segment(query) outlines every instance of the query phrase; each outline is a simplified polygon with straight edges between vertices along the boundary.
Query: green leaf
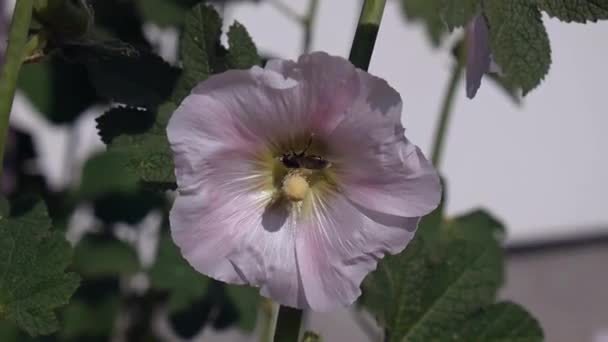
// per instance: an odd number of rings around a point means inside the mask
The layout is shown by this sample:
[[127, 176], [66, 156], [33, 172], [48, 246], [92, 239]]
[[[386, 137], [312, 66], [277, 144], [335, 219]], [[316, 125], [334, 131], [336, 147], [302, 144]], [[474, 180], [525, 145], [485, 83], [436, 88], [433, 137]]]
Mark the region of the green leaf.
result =
[[493, 302], [503, 276], [503, 263], [501, 249], [495, 235], [502, 230], [501, 226], [493, 227], [495, 220], [478, 213], [473, 213], [450, 221], [450, 223], [442, 227], [436, 237], [442, 245], [442, 253], [437, 255], [435, 247], [428, 239], [428, 235], [418, 233], [403, 253], [395, 256], [389, 256], [380, 262], [377, 269], [365, 279], [363, 303], [379, 320], [387, 328], [387, 341], [443, 341], [449, 333], [458, 329], [468, 315]]
[[470, 316], [468, 320], [456, 331], [452, 334], [453, 340], [472, 342], [483, 342], [487, 341], [504, 342], [541, 342], [543, 339], [543, 332], [537, 321], [519, 305], [509, 302], [502, 302], [489, 306]]
[[197, 83], [204, 80], [211, 74], [219, 71], [223, 71], [217, 64], [216, 55], [223, 50], [220, 41], [222, 21], [217, 12], [213, 7], [203, 4], [197, 4], [186, 14], [184, 30], [181, 37], [180, 55], [183, 63], [183, 68], [179, 83], [173, 97], [174, 103], [180, 103], [181, 101]]
[[179, 70], [171, 66], [160, 57], [148, 51], [138, 50], [127, 44], [119, 41], [102, 41], [96, 38], [90, 38], [92, 40], [70, 46], [65, 52], [72, 59], [81, 63], [87, 67], [91, 81], [100, 96], [113, 101], [136, 107], [144, 107], [152, 109], [167, 100], [173, 91], [179, 74]]
[[114, 239], [98, 239], [93, 236], [87, 236], [77, 244], [75, 248], [73, 268], [83, 276], [89, 278], [99, 278], [128, 275], [133, 274], [141, 268], [136, 254], [133, 248], [121, 241]]
[[144, 19], [151, 21], [161, 26], [179, 26], [183, 23], [185, 14], [186, 14], [187, 10], [201, 0], [137, 0], [136, 4]]
[[227, 296], [235, 307], [238, 314], [238, 324], [240, 328], [251, 333], [254, 329], [256, 324], [258, 309], [261, 299], [256, 288], [246, 286], [230, 285], [226, 285], [226, 292]]
[[566, 22], [577, 22], [584, 23], [588, 21], [596, 22], [598, 20], [603, 20], [608, 19], [608, 0], [535, 0], [536, 5], [543, 11], [545, 11], [549, 16], [554, 17]]
[[248, 69], [255, 65], [261, 65], [261, 60], [259, 56], [255, 45], [247, 31], [243, 25], [235, 21], [228, 31], [228, 40], [230, 48], [228, 54], [228, 60], [231, 68], [242, 69]]
[[[155, 117], [154, 122], [148, 130], [140, 134], [129, 135], [124, 129], [122, 134], [114, 137], [109, 145], [109, 151], [120, 153], [125, 156], [124, 160], [123, 167], [139, 176], [140, 180], [146, 182], [169, 185], [175, 183], [173, 159], [166, 133], [166, 127], [170, 116], [177, 107], [172, 103], [168, 102], [159, 107]], [[106, 130], [99, 134], [107, 137], [116, 134], [108, 132], [110, 125], [108, 125]], [[98, 122], [105, 121], [100, 118]], [[142, 121], [149, 120], [142, 118]]]
[[502, 91], [513, 103], [517, 105], [521, 105], [522, 101], [521, 90], [520, 88], [513, 84], [509, 83], [509, 81], [493, 73], [484, 75], [485, 78], [490, 80], [496, 84]]
[[43, 204], [38, 204], [26, 214], [20, 217], [4, 219], [0, 220], [0, 318], [8, 319], [33, 336], [43, 334], [49, 334], [57, 330], [58, 326], [57, 320], [53, 310], [67, 303], [79, 284], [79, 277], [73, 273], [64, 273], [65, 268], [70, 264], [72, 255], [71, 248], [61, 233], [49, 231], [50, 221]]
[[149, 130], [153, 127], [155, 120], [154, 112], [142, 108], [126, 107], [114, 107], [107, 111], [101, 116], [96, 119], [98, 131], [103, 143], [110, 144], [115, 137], [125, 134], [130, 135], [142, 134]]
[[512, 0], [508, 1], [498, 0], [484, 0], [484, 9], [488, 22], [490, 34], [490, 46], [495, 60], [504, 73], [506, 80], [521, 87], [524, 95], [539, 85], [547, 73], [551, 63], [551, 52], [550, 45], [546, 30], [542, 21], [540, 12], [533, 2], [526, 0]]
[[432, 43], [436, 46], [440, 43], [442, 38], [446, 32], [446, 26], [441, 17], [443, 6], [443, 0], [401, 0], [402, 9], [407, 19], [413, 21], [421, 21], [425, 26], [429, 37]]
[[63, 341], [69, 339], [86, 341], [101, 337], [109, 336], [113, 329], [114, 325], [119, 309], [119, 302], [116, 296], [111, 298], [106, 298], [98, 302], [90, 303], [83, 301], [74, 300], [63, 312], [62, 319], [62, 326], [60, 333]]
[[450, 31], [457, 27], [461, 27], [466, 26], [473, 16], [477, 13], [480, 1], [481, 0], [443, 0], [444, 2], [442, 12], [442, 16], [448, 27]]
[[206, 277], [195, 270], [184, 260], [179, 251], [169, 236], [164, 236], [160, 242], [157, 260], [150, 272], [150, 278], [151, 286], [156, 289], [167, 291], [169, 295], [169, 301], [168, 303], [170, 312], [176, 312], [185, 308], [193, 301], [201, 297], [206, 293], [210, 280]]
[[83, 169], [80, 186], [78, 192], [80, 197], [92, 199], [109, 192], [132, 192], [136, 190], [138, 186], [138, 176], [129, 170], [122, 167], [129, 156], [111, 151], [99, 154], [92, 157], [87, 161]]

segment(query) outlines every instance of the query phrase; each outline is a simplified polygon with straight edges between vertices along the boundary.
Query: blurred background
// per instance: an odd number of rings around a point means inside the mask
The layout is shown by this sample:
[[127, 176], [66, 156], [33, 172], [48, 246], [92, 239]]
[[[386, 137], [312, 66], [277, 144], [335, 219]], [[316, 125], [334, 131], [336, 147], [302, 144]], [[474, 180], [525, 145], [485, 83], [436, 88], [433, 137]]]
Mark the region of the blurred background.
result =
[[[608, 22], [589, 24], [567, 24], [543, 17], [551, 40], [553, 63], [544, 83], [517, 104], [493, 83], [486, 80], [474, 100], [466, 99], [463, 82], [458, 91], [441, 169], [447, 181], [447, 207], [449, 215], [480, 207], [486, 208], [504, 222], [508, 231], [505, 247], [507, 251], [507, 278], [501, 297], [521, 303], [540, 321], [548, 342], [608, 341], [608, 275], [604, 271], [608, 253], [608, 209], [605, 196], [608, 192], [608, 162], [606, 158], [608, 115], [605, 104], [606, 88], [601, 81], [608, 78]], [[19, 182], [37, 182], [57, 193], [65, 192], [78, 183], [83, 165], [91, 155], [106, 148], [96, 134], [95, 120], [107, 107], [86, 84], [86, 71], [75, 69], [58, 60], [51, 60], [52, 68], [28, 67], [22, 76], [21, 88], [11, 117], [15, 143], [21, 144], [13, 160], [21, 160], [19, 167], [26, 175]], [[454, 61], [450, 49], [461, 32], [457, 30], [438, 47], [431, 44], [422, 24], [407, 21], [398, 0], [388, 0], [369, 72], [386, 79], [404, 98], [403, 121], [407, 137], [429, 154], [441, 102]], [[308, 10], [309, 0], [248, 1], [216, 2], [224, 17], [224, 26], [229, 27], [235, 19], [245, 25], [257, 45], [261, 55], [295, 59], [301, 54], [305, 36], [301, 25], [283, 12], [280, 2], [302, 16]], [[348, 57], [361, 2], [320, 0], [311, 35], [310, 48]], [[330, 314], [308, 314], [306, 324], [329, 341], [367, 341], [379, 333], [371, 318], [344, 310]], [[136, 28], [123, 27], [122, 36], [136, 39], [138, 31], [167, 62], [176, 63], [179, 31], [171, 23], [156, 20], [144, 10]], [[83, 205], [65, 221], [69, 237], [75, 241], [100, 225], [91, 205]], [[158, 234], [160, 215], [153, 213], [127, 224], [150, 227], [145, 235], [128, 229], [118, 234], [134, 245], [141, 246]], [[201, 339], [224, 341], [248, 340], [248, 336], [236, 328], [218, 331], [210, 327], [196, 336]], [[108, 23], [123, 20], [119, 11], [108, 13], [97, 14]], [[58, 78], [68, 79], [62, 89], [44, 92]], [[127, 9], [131, 0], [112, 0]], [[140, 258], [146, 259], [146, 247], [138, 249]], [[79, 101], [62, 101], [76, 96]]]

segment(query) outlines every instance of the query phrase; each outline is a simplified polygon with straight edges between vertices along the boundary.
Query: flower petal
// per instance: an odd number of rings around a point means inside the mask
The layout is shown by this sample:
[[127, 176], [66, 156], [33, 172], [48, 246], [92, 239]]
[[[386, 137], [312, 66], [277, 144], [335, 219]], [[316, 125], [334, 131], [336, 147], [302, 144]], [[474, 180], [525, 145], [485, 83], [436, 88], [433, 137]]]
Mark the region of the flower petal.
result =
[[310, 219], [298, 225], [296, 244], [297, 256], [306, 298], [311, 308], [316, 311], [327, 311], [353, 303], [361, 293], [359, 286], [366, 275], [376, 268], [377, 261], [387, 253], [395, 254], [401, 252], [414, 235], [419, 218], [407, 218], [388, 215], [362, 208], [337, 192], [328, 196], [314, 197], [313, 212]]
[[404, 130], [400, 122], [401, 102], [400, 95], [384, 81], [366, 73], [360, 72], [361, 85], [360, 100], [355, 103], [346, 117], [326, 139], [331, 149], [330, 161], [336, 165], [335, 169], [339, 178], [341, 189], [349, 199], [369, 209], [393, 215], [407, 217], [419, 217], [427, 214], [438, 205], [441, 195], [439, 177], [430, 163], [416, 146], [410, 143], [403, 135]]
[[467, 97], [471, 99], [475, 96], [480, 86], [483, 75], [490, 71], [491, 61], [491, 51], [489, 45], [489, 36], [487, 23], [485, 17], [480, 13], [471, 20], [467, 27], [467, 51], [466, 74], [466, 87]]
[[260, 189], [268, 177], [255, 169], [255, 162], [246, 154], [236, 151], [225, 151], [210, 156], [207, 165], [199, 171], [204, 175], [204, 181], [185, 191], [178, 188], [178, 194], [170, 214], [170, 222], [174, 241], [179, 246], [184, 257], [196, 270], [211, 277], [228, 283], [245, 284], [260, 287], [261, 294], [289, 306], [300, 307], [306, 306], [303, 293], [299, 282], [299, 274], [295, 257], [295, 221], [291, 219], [284, 203], [271, 203], [272, 191]]

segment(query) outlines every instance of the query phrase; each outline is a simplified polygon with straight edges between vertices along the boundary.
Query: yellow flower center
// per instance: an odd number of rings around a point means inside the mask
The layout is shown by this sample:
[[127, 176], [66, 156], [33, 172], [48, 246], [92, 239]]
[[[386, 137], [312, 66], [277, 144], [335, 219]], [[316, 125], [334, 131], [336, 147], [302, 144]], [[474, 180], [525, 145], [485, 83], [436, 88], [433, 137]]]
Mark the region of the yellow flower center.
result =
[[306, 178], [302, 172], [295, 171], [290, 173], [284, 177], [282, 184], [281, 190], [287, 199], [293, 202], [299, 202], [305, 199], [310, 190], [310, 186]]

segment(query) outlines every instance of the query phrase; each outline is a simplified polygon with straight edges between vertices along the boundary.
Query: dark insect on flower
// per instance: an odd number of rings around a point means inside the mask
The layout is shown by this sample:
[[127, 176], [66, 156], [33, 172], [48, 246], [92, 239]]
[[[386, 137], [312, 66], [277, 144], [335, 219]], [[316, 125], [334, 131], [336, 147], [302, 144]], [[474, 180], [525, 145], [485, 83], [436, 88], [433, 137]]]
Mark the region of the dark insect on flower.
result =
[[309, 149], [312, 143], [312, 137], [311, 135], [306, 146], [300, 153], [291, 152], [282, 155], [280, 159], [284, 166], [288, 168], [300, 168], [314, 170], [319, 170], [328, 168], [332, 164], [321, 156], [313, 155], [306, 155], [307, 150]]

